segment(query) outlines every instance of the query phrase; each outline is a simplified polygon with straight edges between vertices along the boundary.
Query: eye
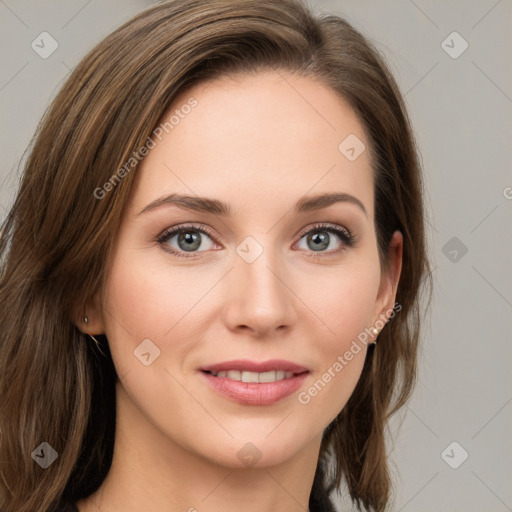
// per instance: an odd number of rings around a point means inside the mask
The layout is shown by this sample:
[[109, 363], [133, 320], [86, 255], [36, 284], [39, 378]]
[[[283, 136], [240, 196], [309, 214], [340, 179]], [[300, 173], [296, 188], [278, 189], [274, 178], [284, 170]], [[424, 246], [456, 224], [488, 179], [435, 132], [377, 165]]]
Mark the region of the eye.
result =
[[[303, 235], [299, 243], [305, 238], [306, 250], [310, 250], [314, 253], [320, 253], [312, 255], [316, 257], [335, 254], [346, 249], [354, 246], [356, 241], [355, 237], [344, 227], [333, 224], [316, 224]], [[336, 245], [332, 235], [340, 241], [337, 248], [332, 246], [332, 244]], [[326, 251], [329, 247], [331, 249]]]
[[[176, 226], [165, 230], [162, 234], [157, 237], [156, 241], [165, 251], [177, 256], [185, 258], [192, 257], [199, 252], [211, 250], [215, 236], [208, 228], [196, 225], [186, 225], [184, 226]], [[317, 224], [302, 234], [299, 243], [305, 238], [306, 245], [310, 245], [304, 249], [311, 252], [313, 257], [319, 257], [333, 255], [354, 246], [356, 242], [356, 238], [346, 228], [333, 224]], [[338, 240], [338, 248], [331, 246], [336, 237]], [[204, 248], [204, 237], [210, 240], [210, 244], [207, 243]], [[332, 235], [336, 235], [334, 239]]]
[[211, 245], [200, 251], [198, 249], [203, 246], [204, 247], [203, 239], [205, 236], [212, 241], [213, 235], [207, 228], [193, 225], [187, 225], [185, 226], [179, 226], [168, 229], [159, 236], [156, 241], [162, 246], [164, 250], [173, 254], [179, 257], [193, 257], [195, 253], [211, 249]]

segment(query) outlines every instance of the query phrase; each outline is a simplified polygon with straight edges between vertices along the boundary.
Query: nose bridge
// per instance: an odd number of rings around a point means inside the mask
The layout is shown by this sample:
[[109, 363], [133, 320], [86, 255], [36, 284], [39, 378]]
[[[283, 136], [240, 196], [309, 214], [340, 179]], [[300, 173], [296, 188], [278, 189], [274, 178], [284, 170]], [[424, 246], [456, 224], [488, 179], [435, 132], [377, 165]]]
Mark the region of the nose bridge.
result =
[[[275, 250], [264, 245], [251, 237], [247, 237], [237, 248], [233, 271], [231, 277], [228, 304], [228, 317], [231, 327], [244, 325], [262, 333], [283, 326], [290, 326], [295, 320], [293, 295], [286, 284], [285, 268], [283, 262], [279, 261]], [[271, 235], [264, 240], [270, 244]]]

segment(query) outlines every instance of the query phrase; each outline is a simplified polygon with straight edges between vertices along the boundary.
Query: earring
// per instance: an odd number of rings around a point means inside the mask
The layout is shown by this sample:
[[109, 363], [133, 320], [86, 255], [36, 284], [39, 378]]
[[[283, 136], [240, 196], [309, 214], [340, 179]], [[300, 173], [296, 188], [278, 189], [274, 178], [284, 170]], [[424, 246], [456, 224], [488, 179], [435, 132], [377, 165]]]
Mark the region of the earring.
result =
[[379, 330], [378, 329], [374, 327], [374, 328], [371, 329], [372, 333], [372, 334], [376, 336], [379, 332]]
[[99, 347], [100, 345], [99, 341], [93, 336], [91, 335], [87, 335], [89, 336], [93, 339], [97, 346]]
[[[89, 334], [88, 335], [89, 337], [93, 339], [96, 345], [100, 350], [101, 352], [101, 346], [99, 341], [93, 336]], [[87, 325], [88, 323], [88, 318], [87, 316], [83, 316], [82, 318], [82, 322]]]
[[102, 349], [102, 347], [100, 343], [94, 336], [90, 335], [87, 335], [95, 342], [97, 348], [101, 353], [103, 356], [107, 358], [108, 357]]

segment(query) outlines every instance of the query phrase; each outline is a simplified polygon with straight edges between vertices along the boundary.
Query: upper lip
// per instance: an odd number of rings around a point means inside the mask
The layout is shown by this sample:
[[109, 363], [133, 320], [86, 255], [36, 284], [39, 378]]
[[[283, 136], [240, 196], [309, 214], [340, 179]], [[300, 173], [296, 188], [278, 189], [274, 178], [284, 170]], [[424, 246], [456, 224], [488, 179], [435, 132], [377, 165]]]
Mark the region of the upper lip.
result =
[[235, 360], [227, 361], [211, 365], [201, 367], [200, 370], [216, 373], [222, 371], [232, 371], [230, 370], [247, 371], [261, 373], [265, 372], [282, 370], [285, 371], [290, 371], [296, 374], [307, 372], [309, 370], [301, 365], [285, 360], [273, 359], [265, 361]]

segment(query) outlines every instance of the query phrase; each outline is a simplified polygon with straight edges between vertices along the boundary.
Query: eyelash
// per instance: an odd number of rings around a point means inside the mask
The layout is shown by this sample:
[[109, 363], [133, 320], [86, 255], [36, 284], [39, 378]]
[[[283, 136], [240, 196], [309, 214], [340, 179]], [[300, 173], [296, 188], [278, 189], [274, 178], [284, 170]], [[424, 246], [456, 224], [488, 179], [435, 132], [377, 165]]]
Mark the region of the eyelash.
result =
[[[315, 225], [300, 234], [299, 240], [311, 233], [317, 231], [323, 231], [337, 235], [342, 242], [342, 246], [336, 250], [315, 252], [311, 251], [314, 258], [328, 257], [351, 248], [355, 246], [357, 242], [357, 238], [350, 233], [348, 229], [333, 224], [325, 223], [313, 224]], [[216, 237], [212, 231], [206, 227], [194, 224], [188, 224], [167, 229], [156, 238], [155, 242], [159, 244], [165, 251], [181, 258], [194, 258], [201, 251], [191, 252], [189, 256], [185, 253], [168, 247], [163, 247], [168, 240], [174, 235], [189, 231], [196, 231], [205, 234], [215, 241]]]

